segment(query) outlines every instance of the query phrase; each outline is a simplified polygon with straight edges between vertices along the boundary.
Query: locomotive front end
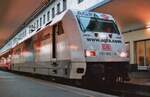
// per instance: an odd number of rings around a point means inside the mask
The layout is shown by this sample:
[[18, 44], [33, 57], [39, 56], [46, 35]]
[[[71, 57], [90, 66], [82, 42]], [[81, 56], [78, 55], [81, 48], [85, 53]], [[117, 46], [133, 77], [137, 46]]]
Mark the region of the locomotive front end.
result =
[[114, 81], [123, 81], [128, 79], [127, 69], [128, 63], [128, 55], [122, 35], [119, 31], [115, 22], [115, 21], [111, 15], [104, 14], [92, 12], [78, 12], [77, 18], [80, 28], [81, 36], [82, 38], [85, 55], [87, 65], [86, 74], [85, 76], [91, 79], [109, 80]]

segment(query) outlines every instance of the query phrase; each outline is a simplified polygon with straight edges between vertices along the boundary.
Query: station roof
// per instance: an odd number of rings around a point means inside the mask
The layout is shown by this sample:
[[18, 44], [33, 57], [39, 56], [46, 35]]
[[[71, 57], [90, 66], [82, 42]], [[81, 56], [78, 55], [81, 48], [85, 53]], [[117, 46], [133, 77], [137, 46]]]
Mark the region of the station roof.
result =
[[[110, 1], [103, 5], [99, 5], [99, 7], [94, 8], [94, 11], [106, 13], [113, 15], [113, 16], [117, 21], [120, 26], [122, 32], [125, 32], [131, 30], [146, 27], [149, 23], [150, 25], [150, 0], [107, 0], [105, 1]], [[10, 36], [14, 34], [15, 30], [34, 12], [34, 10], [38, 8], [43, 0], [1, 0], [0, 3], [0, 47], [4, 44], [6, 40], [10, 38]]]
[[29, 16], [44, 3], [43, 0], [0, 0], [0, 47], [4, 45], [9, 38], [14, 34], [17, 28], [21, 26], [26, 19], [28, 19]]
[[116, 20], [120, 27], [122, 32], [129, 32], [136, 29], [144, 28], [149, 25], [150, 25], [150, 0], [110, 0], [110, 1], [103, 5], [94, 9], [94, 11], [106, 13], [113, 15], [113, 16]]

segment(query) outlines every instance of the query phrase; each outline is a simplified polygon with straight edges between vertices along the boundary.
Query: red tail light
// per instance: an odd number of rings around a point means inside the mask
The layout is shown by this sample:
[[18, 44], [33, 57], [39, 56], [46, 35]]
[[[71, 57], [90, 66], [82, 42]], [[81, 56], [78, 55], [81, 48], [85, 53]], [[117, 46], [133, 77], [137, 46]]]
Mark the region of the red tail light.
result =
[[86, 57], [96, 57], [96, 51], [92, 50], [87, 50], [85, 51]]

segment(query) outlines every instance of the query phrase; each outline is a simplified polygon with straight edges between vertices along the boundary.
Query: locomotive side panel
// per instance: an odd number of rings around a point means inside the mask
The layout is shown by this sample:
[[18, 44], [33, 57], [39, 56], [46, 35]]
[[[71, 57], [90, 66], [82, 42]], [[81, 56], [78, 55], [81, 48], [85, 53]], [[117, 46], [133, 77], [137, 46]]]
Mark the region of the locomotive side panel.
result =
[[68, 68], [70, 64], [70, 51], [68, 45], [68, 39], [64, 26], [65, 23], [61, 21], [56, 24], [54, 25], [57, 25], [55, 34], [56, 36], [56, 57], [55, 55], [56, 59], [56, 63], [55, 66], [57, 69], [55, 70], [56, 76], [67, 78], [68, 78], [69, 72], [69, 68]]
[[76, 16], [73, 15], [75, 14], [71, 13], [73, 12], [69, 10], [65, 16], [64, 16], [63, 20], [64, 24], [64, 28], [68, 39], [68, 45], [70, 52], [70, 58], [69, 73], [69, 78], [74, 79], [82, 79], [82, 77], [85, 73], [86, 69], [86, 64], [84, 54], [83, 43], [82, 45], [81, 35], [79, 31], [79, 26], [77, 24]]
[[52, 44], [51, 39], [50, 33], [52, 32], [51, 29], [52, 28], [47, 28], [43, 30], [36, 35], [34, 37], [34, 47], [35, 57], [35, 61], [34, 59], [35, 64], [34, 69], [35, 67], [34, 72], [34, 73], [48, 75], [49, 73], [49, 68], [52, 68], [50, 67], [51, 61], [50, 62], [52, 53], [51, 46], [51, 42]]
[[34, 60], [35, 56], [34, 55], [33, 47], [32, 38], [29, 38], [29, 39], [16, 46], [17, 47], [13, 48], [12, 53], [12, 65], [11, 69], [13, 70], [27, 72], [33, 72]]

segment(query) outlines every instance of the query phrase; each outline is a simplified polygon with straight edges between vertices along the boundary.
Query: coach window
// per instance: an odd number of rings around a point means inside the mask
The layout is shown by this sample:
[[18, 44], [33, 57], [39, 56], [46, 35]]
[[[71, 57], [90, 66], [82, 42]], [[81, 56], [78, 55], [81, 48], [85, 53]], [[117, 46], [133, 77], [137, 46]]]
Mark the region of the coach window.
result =
[[47, 23], [50, 19], [50, 11], [48, 11], [47, 14]]
[[45, 13], [43, 16], [43, 24], [45, 24]]
[[60, 12], [60, 3], [58, 3], [57, 6], [57, 14], [61, 13]]
[[42, 26], [42, 18], [40, 18], [40, 26]]
[[55, 8], [52, 8], [52, 18], [56, 17], [55, 16]]
[[63, 0], [63, 10], [66, 10], [67, 4], [66, 5], [66, 0]]

